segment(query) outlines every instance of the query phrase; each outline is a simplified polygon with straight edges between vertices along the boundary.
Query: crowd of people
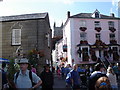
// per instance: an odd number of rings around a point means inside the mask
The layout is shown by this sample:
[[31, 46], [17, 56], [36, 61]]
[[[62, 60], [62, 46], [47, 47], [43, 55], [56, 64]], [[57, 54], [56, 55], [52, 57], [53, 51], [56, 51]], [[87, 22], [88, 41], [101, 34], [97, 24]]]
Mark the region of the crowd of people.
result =
[[[20, 70], [14, 74], [14, 78], [13, 82], [8, 79], [7, 77], [7, 73], [5, 70], [6, 65], [4, 62], [2, 65], [2, 70], [1, 68], [2, 76], [2, 89], [5, 90], [6, 88], [10, 88], [15, 89], [15, 90], [19, 88], [19, 89], [28, 88], [32, 89], [39, 88], [41, 85], [42, 89], [43, 90], [48, 90], [49, 87], [49, 90], [53, 90], [54, 80], [54, 74], [57, 74], [58, 79], [63, 79], [66, 83], [66, 88], [71, 88], [74, 90], [80, 90], [81, 88], [85, 88], [91, 90], [99, 90], [102, 88], [102, 90], [103, 90], [103, 88], [109, 90], [118, 90], [118, 82], [120, 78], [120, 64], [116, 63], [118, 64], [113, 65], [109, 65], [107, 69], [106, 69], [102, 63], [98, 63], [95, 65], [94, 66], [90, 65], [89, 66], [87, 65], [82, 67], [75, 64], [72, 66], [69, 64], [65, 66], [66, 65], [62, 64], [56, 67], [50, 67], [50, 65], [48, 64], [45, 65], [43, 70], [40, 75], [37, 75], [37, 73], [36, 69], [32, 64], [31, 66], [28, 59], [24, 58], [18, 62], [18, 63], [20, 67]], [[29, 71], [28, 66], [30, 65], [31, 67], [31, 69]]]

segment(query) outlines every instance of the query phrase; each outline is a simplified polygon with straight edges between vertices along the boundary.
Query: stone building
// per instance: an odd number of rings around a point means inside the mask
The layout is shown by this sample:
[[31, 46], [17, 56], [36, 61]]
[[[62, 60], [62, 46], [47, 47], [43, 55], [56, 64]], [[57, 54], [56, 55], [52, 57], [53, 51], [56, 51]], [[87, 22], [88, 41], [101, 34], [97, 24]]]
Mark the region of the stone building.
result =
[[2, 50], [1, 54], [1, 57], [7, 58], [16, 57], [14, 58], [24, 57], [28, 57], [30, 52], [36, 54], [37, 59], [39, 60], [38, 64], [40, 64], [42, 66], [47, 63], [51, 63], [51, 43], [52, 31], [50, 26], [48, 13], [37, 13], [35, 14], [28, 14], [12, 16], [4, 16], [0, 18], [0, 20], [2, 24], [0, 24], [2, 26], [1, 30], [2, 34], [1, 33], [0, 38], [2, 35], [2, 40], [0, 40], [0, 42], [3, 44], [0, 46], [0, 50]]

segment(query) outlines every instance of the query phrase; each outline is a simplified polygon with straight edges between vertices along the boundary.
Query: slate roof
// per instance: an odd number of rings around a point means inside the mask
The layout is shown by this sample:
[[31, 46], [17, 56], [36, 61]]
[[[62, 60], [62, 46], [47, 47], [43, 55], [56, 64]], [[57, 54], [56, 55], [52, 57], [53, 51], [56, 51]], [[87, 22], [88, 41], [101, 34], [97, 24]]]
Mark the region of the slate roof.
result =
[[[69, 17], [72, 18], [93, 18], [92, 15], [94, 13], [81, 13], [77, 14]], [[101, 14], [100, 14], [100, 19], [119, 19], [116, 17], [109, 16]]]
[[21, 20], [25, 20], [38, 19], [42, 19], [46, 17], [48, 13], [37, 13], [33, 14], [26, 14], [20, 15], [8, 16], [4, 16], [0, 17], [0, 21], [14, 21]]

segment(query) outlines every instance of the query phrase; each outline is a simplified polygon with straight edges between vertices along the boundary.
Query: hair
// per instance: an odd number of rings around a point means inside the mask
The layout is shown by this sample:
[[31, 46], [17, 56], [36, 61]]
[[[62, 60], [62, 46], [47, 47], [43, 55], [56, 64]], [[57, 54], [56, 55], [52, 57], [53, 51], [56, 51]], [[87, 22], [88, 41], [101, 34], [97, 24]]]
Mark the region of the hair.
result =
[[110, 82], [108, 78], [109, 77], [102, 76], [104, 77], [100, 77], [96, 82], [95, 86], [95, 90], [111, 90]]
[[115, 74], [112, 68], [110, 67], [108, 67], [107, 71], [108, 73], [112, 73], [114, 76]]
[[2, 62], [2, 68], [5, 68], [6, 67], [6, 63], [4, 62]]
[[95, 66], [95, 71], [100, 71], [101, 68], [105, 68], [104, 67], [101, 63], [97, 63]]

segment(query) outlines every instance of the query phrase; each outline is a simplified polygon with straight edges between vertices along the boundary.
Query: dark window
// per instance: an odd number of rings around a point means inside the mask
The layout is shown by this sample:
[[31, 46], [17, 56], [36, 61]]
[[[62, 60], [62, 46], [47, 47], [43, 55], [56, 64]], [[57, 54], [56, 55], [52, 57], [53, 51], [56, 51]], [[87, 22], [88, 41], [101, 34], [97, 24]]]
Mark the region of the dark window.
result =
[[99, 18], [99, 13], [97, 11], [95, 14], [95, 18]]
[[115, 40], [115, 33], [110, 33], [110, 40]]

